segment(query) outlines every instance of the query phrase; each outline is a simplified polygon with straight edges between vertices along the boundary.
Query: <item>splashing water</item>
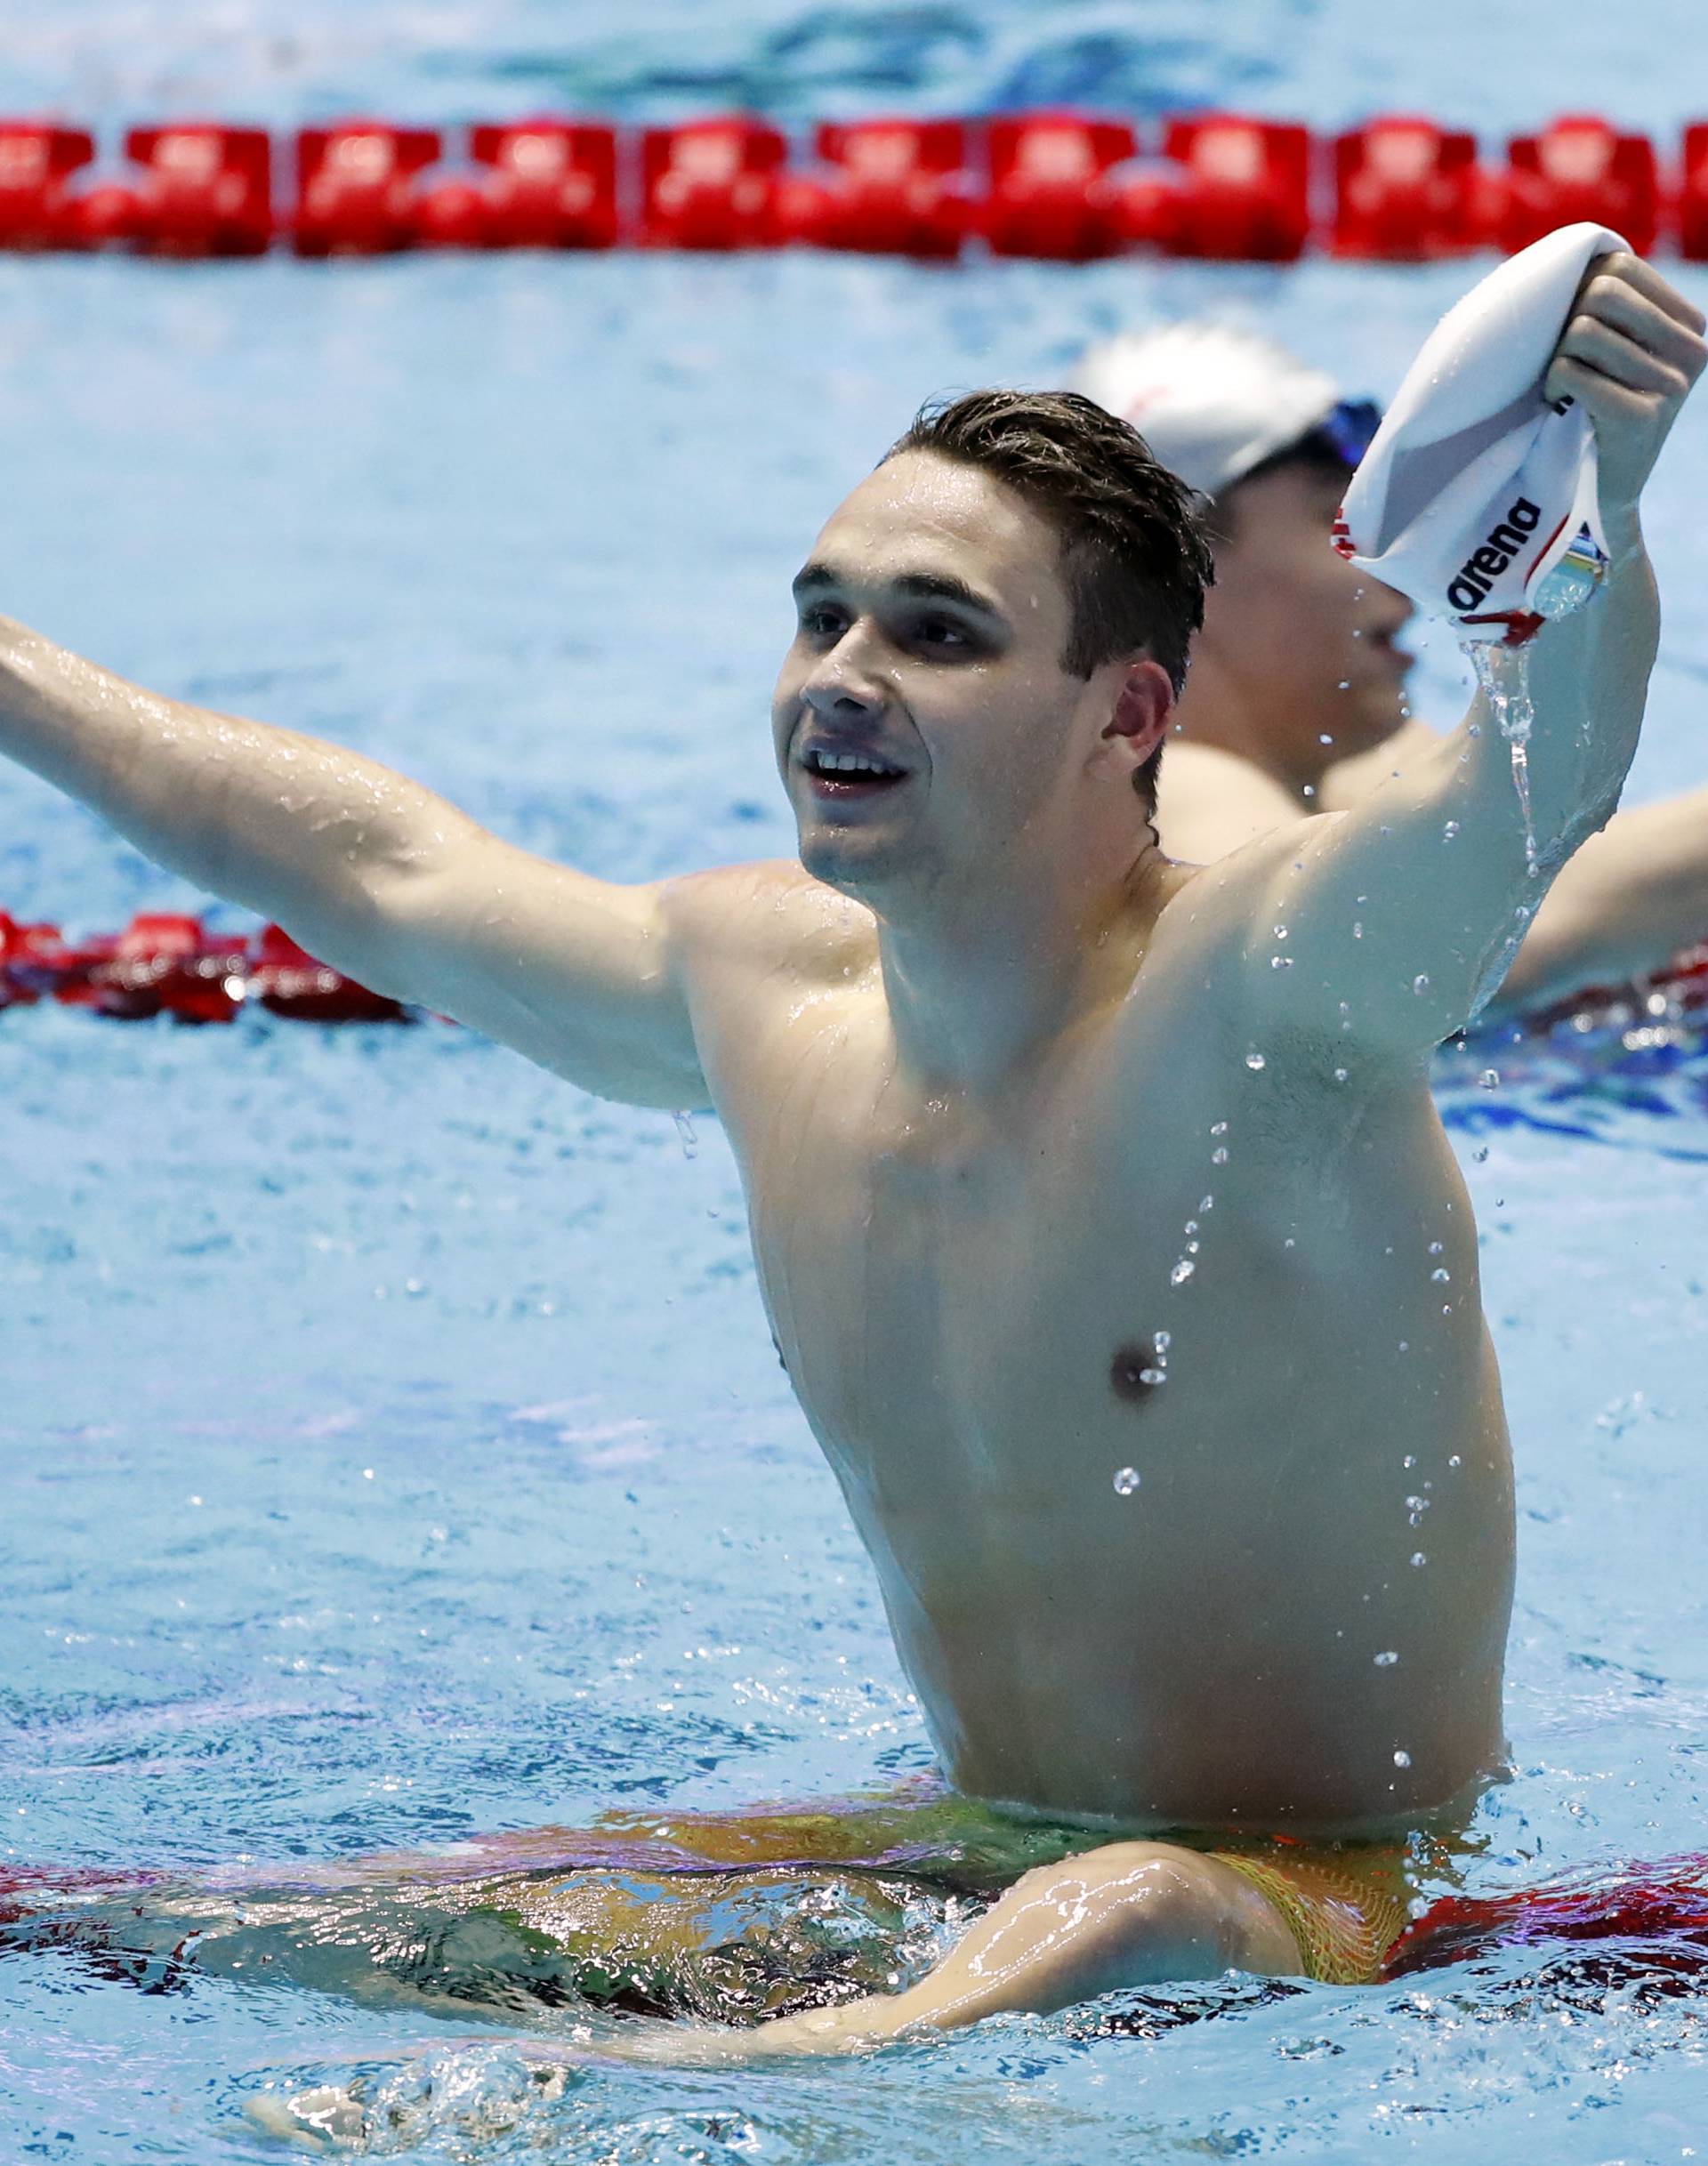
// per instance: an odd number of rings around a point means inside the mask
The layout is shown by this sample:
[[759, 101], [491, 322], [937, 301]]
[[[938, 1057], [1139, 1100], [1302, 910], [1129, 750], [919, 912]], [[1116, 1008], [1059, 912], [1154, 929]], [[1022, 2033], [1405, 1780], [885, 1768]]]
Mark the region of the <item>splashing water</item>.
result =
[[1468, 642], [1465, 648], [1478, 684], [1509, 748], [1513, 780], [1523, 824], [1527, 869], [1533, 879], [1539, 869], [1528, 766], [1528, 747], [1535, 716], [1529, 687], [1527, 650]]

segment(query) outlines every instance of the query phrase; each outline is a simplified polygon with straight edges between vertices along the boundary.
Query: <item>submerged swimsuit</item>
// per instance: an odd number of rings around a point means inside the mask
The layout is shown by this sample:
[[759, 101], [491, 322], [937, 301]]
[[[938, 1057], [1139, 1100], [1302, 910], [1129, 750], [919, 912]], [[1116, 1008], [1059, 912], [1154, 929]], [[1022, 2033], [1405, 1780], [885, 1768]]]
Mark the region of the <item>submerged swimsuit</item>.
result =
[[[0, 1875], [0, 1950], [56, 1949], [110, 1977], [163, 1991], [191, 1973], [249, 1977], [421, 2006], [534, 2009], [598, 2002], [617, 2010], [737, 2024], [904, 1987], [931, 1969], [984, 1907], [1034, 1867], [1056, 1864], [1116, 1839], [1084, 1826], [1014, 1820], [959, 1798], [929, 1777], [882, 1797], [753, 1814], [608, 1815], [589, 1831], [548, 1829], [456, 1844], [444, 1854], [346, 1861], [276, 1884], [221, 1875], [187, 1879], [12, 1868]], [[1640, 1944], [1645, 1967], [1708, 1977], [1708, 1857], [1676, 1858], [1594, 1882], [1585, 1875], [1511, 1896], [1444, 1896], [1414, 1919], [1413, 1856], [1395, 1844], [1312, 1845], [1281, 1837], [1242, 1842], [1177, 1832], [1172, 1840], [1225, 1864], [1267, 1899], [1298, 1945], [1300, 1975], [1335, 1985], [1364, 1985], [1531, 1944], [1624, 1938]]]

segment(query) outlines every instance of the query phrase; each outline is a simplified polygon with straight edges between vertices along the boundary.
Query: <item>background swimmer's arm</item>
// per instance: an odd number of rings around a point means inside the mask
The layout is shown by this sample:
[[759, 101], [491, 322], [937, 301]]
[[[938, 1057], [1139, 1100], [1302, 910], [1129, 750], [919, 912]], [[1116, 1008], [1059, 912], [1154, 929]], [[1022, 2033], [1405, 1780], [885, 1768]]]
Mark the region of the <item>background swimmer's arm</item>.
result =
[[1494, 1015], [1544, 1006], [1593, 985], [1616, 985], [1659, 970], [1680, 951], [1708, 938], [1708, 788], [1665, 801], [1620, 811], [1562, 867], [1488, 1012]]
[[311, 737], [214, 713], [146, 692], [16, 624], [0, 619], [0, 751], [90, 807], [149, 856], [202, 887], [279, 922], [314, 954], [380, 992], [451, 1015], [601, 1095], [664, 1107], [706, 1102], [689, 1011], [674, 967], [665, 889], [604, 883], [504, 843], [431, 792], [358, 754]]
[[1658, 603], [1637, 519], [1638, 498], [1663, 442], [1708, 356], [1702, 315], [1635, 257], [1605, 257], [1584, 283], [1545, 382], [1547, 395], [1577, 398], [1597, 431], [1603, 518], [1613, 561], [1599, 595], [1559, 624], [1546, 626], [1520, 656], [1496, 656], [1498, 676], [1509, 693], [1525, 675], [1534, 715], [1527, 753], [1528, 831], [1515, 782], [1511, 750], [1486, 695], [1479, 694], [1464, 725], [1353, 812], [1309, 825], [1261, 898], [1252, 951], [1281, 922], [1289, 924], [1288, 971], [1271, 974], [1276, 1021], [1397, 1056], [1419, 1059], [1471, 1017], [1502, 981], [1555, 873], [1611, 816], [1637, 742], [1658, 631]]

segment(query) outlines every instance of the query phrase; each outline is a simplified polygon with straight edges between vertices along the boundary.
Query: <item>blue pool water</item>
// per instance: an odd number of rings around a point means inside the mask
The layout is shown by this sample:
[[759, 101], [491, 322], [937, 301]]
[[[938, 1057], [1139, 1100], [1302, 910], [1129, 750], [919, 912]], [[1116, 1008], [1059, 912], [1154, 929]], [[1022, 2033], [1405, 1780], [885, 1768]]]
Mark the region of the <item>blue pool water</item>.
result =
[[[754, 1292], [733, 1166], [716, 1129], [604, 1106], [448, 1027], [329, 1033], [255, 1021], [203, 1034], [36, 1010], [0, 1019], [0, 1814], [6, 1861], [193, 1870], [357, 1856], [631, 1808], [737, 1805], [882, 1784], [929, 1759], [866, 1565], [777, 1372]], [[161, 688], [335, 737], [406, 768], [524, 843], [626, 878], [789, 848], [763, 721], [793, 570], [818, 519], [931, 391], [995, 379], [1056, 380], [1085, 337], [1136, 318], [1229, 304], [1382, 393], [1464, 271], [978, 266], [629, 258], [180, 268], [0, 261], [0, 440], [7, 500], [1, 608]], [[1221, 2017], [1146, 2038], [1094, 2036], [1082, 2017], [1011, 2021], [859, 2065], [733, 2073], [600, 2071], [536, 2097], [502, 2030], [230, 1978], [150, 1996], [52, 1957], [0, 1963], [0, 2158], [253, 2159], [243, 2098], [439, 2042], [426, 2068], [391, 2075], [399, 2156], [621, 2162], [1205, 2159], [1636, 2162], [1708, 2155], [1708, 2003], [1545, 1975], [1535, 1955], [1387, 1991], [1214, 1994]], [[1519, 1467], [1522, 1556], [1509, 1688], [1515, 1776], [1484, 1805], [1471, 1885], [1503, 1890], [1576, 1865], [1708, 1848], [1708, 1606], [1703, 1568], [1708, 1061], [1687, 1047], [1660, 1075], [1600, 1056], [1508, 1059], [1493, 1093], [1449, 1065], [1442, 1088], [1476, 1199]], [[859, 10], [834, 17], [747, 0], [694, 42], [681, 5], [637, 32], [613, 8], [471, 7], [234, 6], [197, 42], [176, 12], [76, 0], [23, 32], [17, 61], [32, 95], [115, 110], [178, 100], [281, 116], [367, 96], [403, 114], [534, 104], [592, 67], [620, 110], [682, 109], [733, 71], [778, 82], [780, 107], [983, 101], [1098, 47], [1164, 101], [1229, 80], [1247, 101], [1343, 118], [1378, 59], [1435, 109], [1511, 125], [1591, 95], [1624, 45], [1607, 21], [1559, 26], [1532, 76], [1476, 84], [1345, 6], [1246, 8], [1209, 39], [1197, 9]], [[1708, 421], [1687, 418], [1651, 498], [1668, 632], [1632, 800], [1698, 782], [1708, 649]], [[86, 929], [197, 900], [31, 780], [0, 771], [0, 906]], [[1446, 717], [1461, 697], [1457, 655], [1427, 648], [1420, 705]]]

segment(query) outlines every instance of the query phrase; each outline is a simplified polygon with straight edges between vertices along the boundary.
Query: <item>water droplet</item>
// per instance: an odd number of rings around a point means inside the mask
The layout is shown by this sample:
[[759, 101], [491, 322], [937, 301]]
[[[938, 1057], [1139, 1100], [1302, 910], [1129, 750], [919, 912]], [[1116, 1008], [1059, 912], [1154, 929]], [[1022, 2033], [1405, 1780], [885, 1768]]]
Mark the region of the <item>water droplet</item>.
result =
[[1408, 1768], [1412, 1764], [1410, 1753], [1402, 1749], [1397, 1749], [1393, 1754], [1393, 1764], [1398, 1768]]
[[1123, 1496], [1130, 1495], [1140, 1486], [1141, 1478], [1138, 1470], [1130, 1465], [1117, 1469], [1113, 1478], [1113, 1486], [1116, 1494]]
[[1414, 994], [1421, 996], [1429, 991], [1430, 981], [1427, 973], [1419, 973], [1413, 980], [1412, 989]]
[[1394, 1667], [1399, 1660], [1398, 1652], [1394, 1650], [1387, 1650], [1377, 1653], [1373, 1659], [1375, 1667]]
[[1492, 1067], [1483, 1070], [1478, 1078], [1479, 1086], [1490, 1091], [1499, 1085], [1500, 1078], [1498, 1071]]
[[1251, 1051], [1245, 1057], [1245, 1064], [1250, 1070], [1261, 1071], [1266, 1066], [1265, 1057], [1260, 1052]]
[[1177, 1287], [1185, 1283], [1193, 1274], [1196, 1268], [1195, 1262], [1186, 1259], [1180, 1259], [1171, 1270], [1171, 1284]]

